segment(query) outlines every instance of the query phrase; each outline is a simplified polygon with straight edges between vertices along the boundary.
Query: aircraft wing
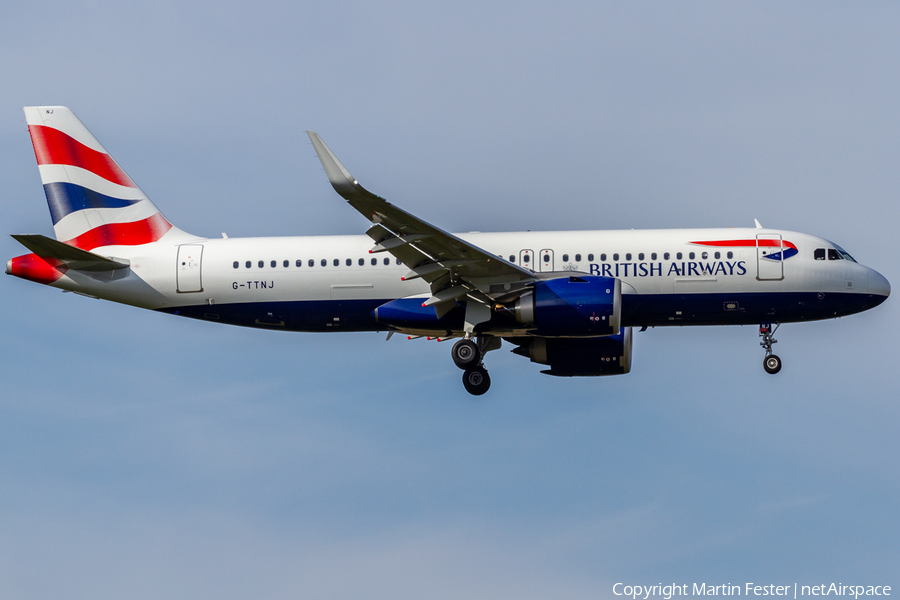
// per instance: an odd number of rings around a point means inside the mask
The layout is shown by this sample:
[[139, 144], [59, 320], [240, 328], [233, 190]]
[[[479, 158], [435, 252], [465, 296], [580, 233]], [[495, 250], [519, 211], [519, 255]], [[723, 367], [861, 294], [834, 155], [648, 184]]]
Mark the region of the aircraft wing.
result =
[[457, 299], [463, 300], [467, 296], [485, 304], [502, 297], [515, 296], [522, 293], [536, 278], [534, 273], [438, 228], [399, 208], [362, 187], [315, 132], [307, 131], [332, 186], [352, 206], [374, 224], [366, 233], [376, 242], [371, 252], [389, 252], [412, 270], [403, 279], [422, 278], [430, 283], [433, 296], [424, 304], [435, 305], [438, 312], [449, 304], [448, 311]]

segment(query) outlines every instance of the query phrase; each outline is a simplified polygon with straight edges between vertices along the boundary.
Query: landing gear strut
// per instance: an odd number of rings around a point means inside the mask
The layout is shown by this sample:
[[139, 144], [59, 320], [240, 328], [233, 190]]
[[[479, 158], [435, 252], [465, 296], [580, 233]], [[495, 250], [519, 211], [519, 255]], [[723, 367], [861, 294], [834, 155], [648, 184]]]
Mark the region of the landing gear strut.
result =
[[481, 335], [474, 340], [470, 333], [467, 336], [454, 344], [451, 354], [456, 366], [464, 370], [463, 377], [463, 383], [466, 391], [473, 395], [481, 395], [487, 392], [491, 384], [490, 377], [482, 362], [485, 354], [489, 351], [499, 348], [501, 343], [501, 339], [490, 335]]
[[760, 345], [765, 349], [766, 353], [763, 363], [765, 371], [770, 374], [776, 374], [782, 369], [782, 362], [780, 358], [772, 352], [772, 345], [778, 341], [774, 338], [774, 334], [780, 324], [776, 323], [774, 329], [771, 322], [760, 323], [759, 334], [762, 339]]

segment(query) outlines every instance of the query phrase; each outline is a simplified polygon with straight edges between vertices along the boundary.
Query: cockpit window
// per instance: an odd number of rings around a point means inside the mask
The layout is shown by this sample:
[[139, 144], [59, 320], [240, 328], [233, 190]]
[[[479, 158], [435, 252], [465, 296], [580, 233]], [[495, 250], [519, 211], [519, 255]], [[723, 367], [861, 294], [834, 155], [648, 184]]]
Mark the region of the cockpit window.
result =
[[826, 256], [826, 250], [823, 248], [818, 248], [814, 250], [814, 259], [817, 260], [825, 260]]
[[856, 262], [854, 258], [847, 252], [842, 248], [839, 246], [835, 244], [835, 249], [840, 253], [841, 257], [852, 262]]
[[828, 251], [828, 260], [842, 260], [843, 258], [837, 250], [833, 248], [829, 248]]

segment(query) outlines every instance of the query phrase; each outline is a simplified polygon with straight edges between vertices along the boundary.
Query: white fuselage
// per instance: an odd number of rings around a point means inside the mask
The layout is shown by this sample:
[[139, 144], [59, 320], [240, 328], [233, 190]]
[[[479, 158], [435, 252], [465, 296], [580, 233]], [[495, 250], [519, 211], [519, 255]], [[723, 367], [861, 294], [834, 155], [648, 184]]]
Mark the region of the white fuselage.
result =
[[[807, 234], [769, 229], [725, 229], [477, 233], [459, 234], [462, 239], [523, 267], [560, 276], [569, 271], [621, 279], [627, 325], [672, 325], [757, 322], [768, 314], [773, 321], [811, 320], [851, 314], [880, 303], [890, 291], [886, 280], [873, 270], [848, 259], [816, 259], [815, 249], [837, 253], [833, 243]], [[387, 253], [370, 253], [372, 240], [361, 236], [335, 236], [197, 239], [169, 241], [165, 237], [152, 245], [99, 247], [94, 253], [130, 260], [130, 270], [114, 275], [71, 271], [51, 285], [81, 293], [146, 308], [243, 325], [285, 326], [284, 304], [292, 315], [307, 306], [314, 315], [286, 323], [293, 330], [383, 330], [369, 313], [380, 304], [394, 299], [430, 295], [428, 285], [420, 279], [401, 280], [410, 270]], [[773, 261], [765, 257], [774, 247], [746, 245], [760, 239], [783, 239], [781, 248], [796, 247], [796, 254]], [[247, 314], [243, 320], [221, 316], [236, 310]], [[760, 317], [758, 303], [773, 305]], [[346, 315], [351, 305], [356, 314], [349, 321]], [[696, 314], [700, 310], [717, 314]]]

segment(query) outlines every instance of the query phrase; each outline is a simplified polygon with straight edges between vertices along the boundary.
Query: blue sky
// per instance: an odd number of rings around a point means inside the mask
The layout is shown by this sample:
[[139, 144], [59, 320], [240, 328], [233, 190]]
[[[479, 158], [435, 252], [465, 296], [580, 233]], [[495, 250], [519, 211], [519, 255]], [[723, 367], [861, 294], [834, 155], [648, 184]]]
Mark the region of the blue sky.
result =
[[[856, 583], [898, 586], [898, 372], [894, 359], [898, 318], [893, 299], [871, 312], [840, 320], [781, 327], [776, 348], [786, 365], [776, 378], [763, 373], [755, 328], [655, 329], [635, 335], [634, 370], [622, 378], [556, 379], [504, 349], [489, 356], [493, 388], [480, 400], [465, 395], [445, 344], [362, 334], [288, 334], [217, 326], [82, 298], [5, 276], [0, 281], [0, 588], [9, 598], [608, 598], [614, 583]], [[191, 233], [214, 236], [349, 234], [362, 232], [367, 223], [333, 193], [303, 131], [316, 130], [367, 189], [448, 230], [704, 227], [767, 225], [831, 238], [896, 285], [900, 276], [893, 248], [899, 209], [900, 8], [890, 3], [618, 4], [464, 3], [157, 3], [142, 6], [98, 1], [0, 8], [0, 170], [4, 187], [1, 218], [6, 233], [53, 232], [20, 107], [30, 104], [68, 104], [173, 223]], [[6, 258], [24, 251], [9, 237], [0, 240]]]

